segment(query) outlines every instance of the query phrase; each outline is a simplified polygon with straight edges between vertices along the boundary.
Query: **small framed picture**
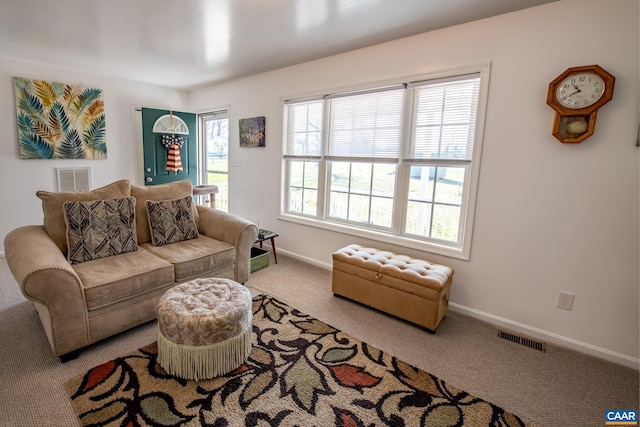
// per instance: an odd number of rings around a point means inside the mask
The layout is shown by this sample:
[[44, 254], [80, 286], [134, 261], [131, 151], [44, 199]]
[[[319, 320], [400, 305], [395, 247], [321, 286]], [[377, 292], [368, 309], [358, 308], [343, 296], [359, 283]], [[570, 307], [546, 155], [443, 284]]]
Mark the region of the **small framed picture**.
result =
[[239, 120], [239, 138], [241, 147], [265, 147], [265, 119], [264, 115], [259, 117], [248, 118]]

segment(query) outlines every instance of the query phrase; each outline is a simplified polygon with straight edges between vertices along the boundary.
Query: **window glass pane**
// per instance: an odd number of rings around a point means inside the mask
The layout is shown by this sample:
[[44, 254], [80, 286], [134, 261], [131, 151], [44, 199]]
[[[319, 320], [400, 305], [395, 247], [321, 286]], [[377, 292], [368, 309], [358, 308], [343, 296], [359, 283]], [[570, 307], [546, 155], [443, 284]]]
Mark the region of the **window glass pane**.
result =
[[373, 197], [371, 200], [371, 217], [370, 221], [373, 225], [385, 227], [389, 228], [392, 224], [393, 214], [393, 199], [389, 198]]
[[[397, 164], [390, 164], [363, 162], [332, 162], [331, 199], [330, 216], [355, 222], [390, 228], [392, 223], [394, 205], [395, 183]], [[372, 197], [373, 194], [387, 197]]]
[[395, 193], [396, 173], [397, 166], [394, 164], [375, 163], [373, 167], [372, 195], [385, 196], [393, 198]]
[[303, 193], [302, 188], [294, 187], [289, 187], [289, 211], [296, 213], [303, 213], [302, 205], [303, 207], [302, 198]]
[[427, 237], [429, 237], [430, 233], [431, 215], [431, 208], [433, 204], [413, 201], [408, 201], [407, 216], [405, 228], [406, 233]]
[[460, 207], [454, 206], [435, 204], [434, 208], [432, 232], [431, 237], [434, 238], [452, 242], [457, 242], [458, 238], [458, 232], [460, 216]]
[[286, 154], [293, 155], [319, 155], [321, 150], [322, 115], [323, 101], [313, 101], [311, 102], [304, 102], [297, 104], [291, 104], [287, 106], [287, 118], [288, 122], [287, 131], [287, 139]]
[[414, 200], [431, 201], [433, 197], [434, 185], [435, 167], [415, 166], [411, 166], [410, 172], [409, 191], [409, 198]]
[[289, 186], [295, 186], [302, 187], [304, 180], [304, 162], [298, 161], [289, 161]]
[[347, 192], [349, 188], [350, 178], [350, 172], [351, 164], [344, 162], [331, 162], [331, 190], [336, 191]]
[[307, 142], [309, 135], [305, 133], [301, 133], [303, 134], [296, 134], [294, 135], [295, 141], [295, 143], [293, 147], [293, 152], [290, 154], [297, 155], [306, 155], [307, 153]]
[[348, 194], [339, 192], [333, 192], [333, 190], [330, 194], [330, 209], [329, 216], [340, 219], [347, 219], [348, 205]]
[[355, 193], [366, 194], [370, 194], [371, 183], [372, 163], [352, 163], [351, 170], [351, 180], [350, 191]]
[[[465, 168], [461, 167], [421, 166], [413, 166], [410, 171], [409, 196], [405, 227], [405, 232], [447, 241], [457, 242], [465, 172]], [[430, 218], [431, 200], [445, 204], [434, 204], [433, 217]]]
[[319, 162], [305, 162], [304, 175], [304, 187], [308, 189], [318, 189], [318, 168]]
[[319, 162], [315, 161], [288, 161], [289, 179], [289, 212], [300, 213], [313, 216], [317, 215], [317, 196], [318, 172]]
[[464, 184], [466, 173], [469, 167], [448, 167], [446, 173], [446, 179], [457, 184]]
[[368, 196], [352, 194], [349, 198], [349, 210], [348, 219], [352, 221], [359, 222], [369, 222], [369, 205], [370, 199]]
[[307, 215], [316, 215], [317, 211], [317, 190], [305, 189], [304, 192], [304, 200], [303, 213]]
[[307, 154], [312, 155], [320, 155], [321, 151], [321, 132], [309, 132], [307, 135]]
[[436, 187], [435, 192], [435, 201], [437, 202], [455, 204], [459, 206], [462, 204], [462, 200], [464, 177], [464, 168], [444, 167], [437, 167], [436, 173], [438, 178], [435, 183]]

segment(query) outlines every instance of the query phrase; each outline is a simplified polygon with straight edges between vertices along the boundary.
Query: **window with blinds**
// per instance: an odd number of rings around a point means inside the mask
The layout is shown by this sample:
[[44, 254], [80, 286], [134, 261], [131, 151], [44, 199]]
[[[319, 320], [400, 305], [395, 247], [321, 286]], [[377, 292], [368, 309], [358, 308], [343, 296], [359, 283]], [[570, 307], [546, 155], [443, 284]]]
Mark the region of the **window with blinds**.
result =
[[311, 101], [293, 102], [288, 104], [287, 125], [286, 133], [287, 139], [285, 151], [285, 155], [298, 156], [319, 156], [321, 152], [322, 124], [323, 116], [323, 101], [320, 99]]
[[352, 94], [340, 94], [326, 97], [329, 105], [329, 125], [328, 158], [388, 159], [399, 159], [401, 144], [401, 133], [403, 116], [404, 86], [392, 88], [385, 88]]
[[385, 235], [385, 240], [468, 259], [475, 192], [477, 185], [478, 163], [475, 158], [480, 151], [482, 132], [478, 130], [478, 123], [483, 123], [489, 68], [488, 64], [449, 77], [427, 78], [360, 90], [326, 94], [319, 97], [285, 101], [285, 143], [283, 158], [285, 170], [283, 182], [286, 198], [283, 204], [283, 218], [310, 218], [312, 225], [337, 229], [375, 239]]
[[475, 132], [475, 124], [478, 101], [479, 85], [480, 81], [479, 76], [471, 76], [465, 79], [448, 79], [411, 83], [409, 88], [412, 105], [411, 136], [408, 157], [412, 159], [422, 159], [426, 158], [471, 160], [473, 153], [473, 147]]

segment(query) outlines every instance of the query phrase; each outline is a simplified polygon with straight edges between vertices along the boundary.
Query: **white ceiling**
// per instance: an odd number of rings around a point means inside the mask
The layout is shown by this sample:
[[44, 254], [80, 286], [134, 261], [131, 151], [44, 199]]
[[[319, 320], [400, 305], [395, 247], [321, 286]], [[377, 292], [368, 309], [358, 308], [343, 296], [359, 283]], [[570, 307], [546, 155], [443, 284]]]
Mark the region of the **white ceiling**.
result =
[[213, 82], [267, 71], [412, 35], [552, 2], [557, 0], [0, 0], [0, 55], [95, 73], [186, 89]]

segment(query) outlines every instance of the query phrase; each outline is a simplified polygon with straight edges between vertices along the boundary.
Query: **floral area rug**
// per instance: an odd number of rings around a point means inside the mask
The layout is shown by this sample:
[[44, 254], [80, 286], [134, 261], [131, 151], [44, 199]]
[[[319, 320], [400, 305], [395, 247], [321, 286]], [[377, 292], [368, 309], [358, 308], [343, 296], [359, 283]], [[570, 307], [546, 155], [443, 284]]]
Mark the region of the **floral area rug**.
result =
[[501, 408], [449, 385], [425, 371], [416, 368], [289, 306], [269, 296], [259, 295], [253, 299], [253, 349], [247, 362], [224, 376], [202, 381], [189, 381], [169, 375], [158, 365], [156, 342], [131, 354], [109, 361], [67, 381], [65, 387], [81, 424], [85, 426], [419, 426], [525, 426], [525, 421]]

